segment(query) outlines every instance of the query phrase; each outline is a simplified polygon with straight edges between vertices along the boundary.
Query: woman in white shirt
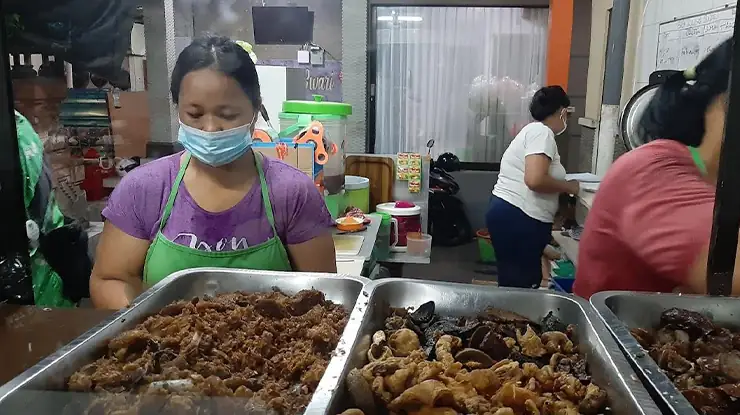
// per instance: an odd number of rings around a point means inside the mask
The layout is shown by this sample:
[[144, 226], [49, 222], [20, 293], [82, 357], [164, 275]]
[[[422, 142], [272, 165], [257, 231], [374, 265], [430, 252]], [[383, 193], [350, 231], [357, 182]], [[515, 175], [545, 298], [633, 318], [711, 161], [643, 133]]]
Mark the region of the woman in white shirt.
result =
[[553, 220], [558, 208], [559, 193], [578, 194], [579, 182], [564, 180], [566, 172], [562, 164], [554, 136], [564, 133], [567, 127], [567, 109], [570, 105], [569, 97], [560, 86], [549, 86], [540, 89], [535, 94], [530, 105], [530, 113], [534, 121], [524, 127], [515, 137], [503, 155], [500, 170], [486, 220], [497, 259], [499, 286], [529, 288], [538, 288], [542, 278], [541, 257], [544, 249], [550, 240]]

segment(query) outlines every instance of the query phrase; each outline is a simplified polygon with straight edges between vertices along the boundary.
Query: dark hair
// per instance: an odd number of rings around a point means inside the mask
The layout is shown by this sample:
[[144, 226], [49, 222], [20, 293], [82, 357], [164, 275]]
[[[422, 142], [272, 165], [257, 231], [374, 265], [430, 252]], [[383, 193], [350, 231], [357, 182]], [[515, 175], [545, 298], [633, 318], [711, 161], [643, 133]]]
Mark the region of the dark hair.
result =
[[730, 69], [732, 57], [732, 39], [728, 39], [717, 47], [692, 70], [671, 75], [658, 89], [643, 113], [639, 123], [639, 132], [644, 142], [650, 141], [661, 138], [674, 140], [689, 146], [698, 146], [701, 142], [705, 132], [705, 112], [715, 98], [728, 90]]
[[196, 39], [181, 52], [173, 69], [170, 89], [174, 103], [178, 103], [181, 84], [184, 77], [190, 72], [206, 68], [213, 68], [236, 80], [240, 85], [245, 94], [249, 97], [256, 112], [261, 104], [261, 96], [258, 76], [255, 65], [250, 56], [243, 48], [227, 37], [213, 36], [208, 36]]
[[547, 86], [538, 90], [534, 95], [530, 104], [530, 113], [534, 120], [539, 121], [543, 121], [548, 117], [554, 114], [562, 108], [566, 108], [570, 106], [570, 100], [568, 96], [561, 86]]

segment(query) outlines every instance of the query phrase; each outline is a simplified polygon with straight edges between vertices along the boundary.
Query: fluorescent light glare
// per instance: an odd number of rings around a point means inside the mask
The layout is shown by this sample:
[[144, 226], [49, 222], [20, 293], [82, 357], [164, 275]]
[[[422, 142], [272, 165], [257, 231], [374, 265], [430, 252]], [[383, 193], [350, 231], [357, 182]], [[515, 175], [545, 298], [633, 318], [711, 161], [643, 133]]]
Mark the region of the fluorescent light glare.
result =
[[377, 19], [377, 21], [393, 21], [393, 16], [378, 16]]

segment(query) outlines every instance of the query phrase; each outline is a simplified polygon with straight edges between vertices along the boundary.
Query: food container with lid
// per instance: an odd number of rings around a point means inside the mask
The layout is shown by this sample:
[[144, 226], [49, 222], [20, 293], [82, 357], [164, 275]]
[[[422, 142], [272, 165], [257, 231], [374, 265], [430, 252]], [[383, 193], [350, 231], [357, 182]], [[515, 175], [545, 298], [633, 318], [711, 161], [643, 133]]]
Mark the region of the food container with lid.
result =
[[380, 213], [388, 213], [391, 217], [391, 251], [396, 252], [406, 252], [407, 248], [407, 235], [411, 232], [422, 232], [421, 217], [421, 207], [410, 202], [397, 201], [397, 202], [382, 203], [376, 206], [376, 211]]
[[[344, 150], [347, 126], [347, 116], [352, 114], [352, 106], [344, 103], [323, 101], [323, 97], [319, 95], [314, 95], [314, 101], [304, 101], [292, 100], [283, 102], [283, 110], [279, 115], [280, 131], [279, 136], [282, 141], [290, 141], [309, 126], [312, 122], [317, 121], [323, 126], [324, 143], [322, 143], [329, 156], [324, 164], [314, 163], [314, 178], [319, 186], [325, 190], [325, 194], [332, 195], [337, 194], [344, 188]], [[337, 152], [330, 152], [333, 148]]]

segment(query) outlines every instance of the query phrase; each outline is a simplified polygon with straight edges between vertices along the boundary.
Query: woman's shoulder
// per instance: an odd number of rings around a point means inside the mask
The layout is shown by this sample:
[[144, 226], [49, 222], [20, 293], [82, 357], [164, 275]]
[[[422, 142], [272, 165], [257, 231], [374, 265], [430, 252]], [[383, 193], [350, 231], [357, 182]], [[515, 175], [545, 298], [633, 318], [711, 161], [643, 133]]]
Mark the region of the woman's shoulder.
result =
[[538, 121], [535, 121], [528, 124], [521, 129], [518, 135], [526, 136], [530, 136], [535, 135], [545, 137], [545, 138], [550, 137], [554, 138], [555, 136], [553, 131], [543, 123]]
[[179, 168], [181, 152], [151, 161], [136, 168], [124, 176], [111, 195], [107, 205], [107, 212], [119, 211], [123, 214], [127, 211], [134, 211], [141, 217], [153, 215], [157, 217], [163, 200], [167, 200], [164, 195], [170, 190]]
[[650, 178], [653, 173], [668, 173], [677, 170], [687, 170], [694, 171], [695, 167], [687, 146], [674, 140], [660, 139], [643, 145], [626, 153], [617, 159], [609, 171], [620, 172], [633, 172], [632, 174], [639, 172], [646, 174], [646, 178]]

